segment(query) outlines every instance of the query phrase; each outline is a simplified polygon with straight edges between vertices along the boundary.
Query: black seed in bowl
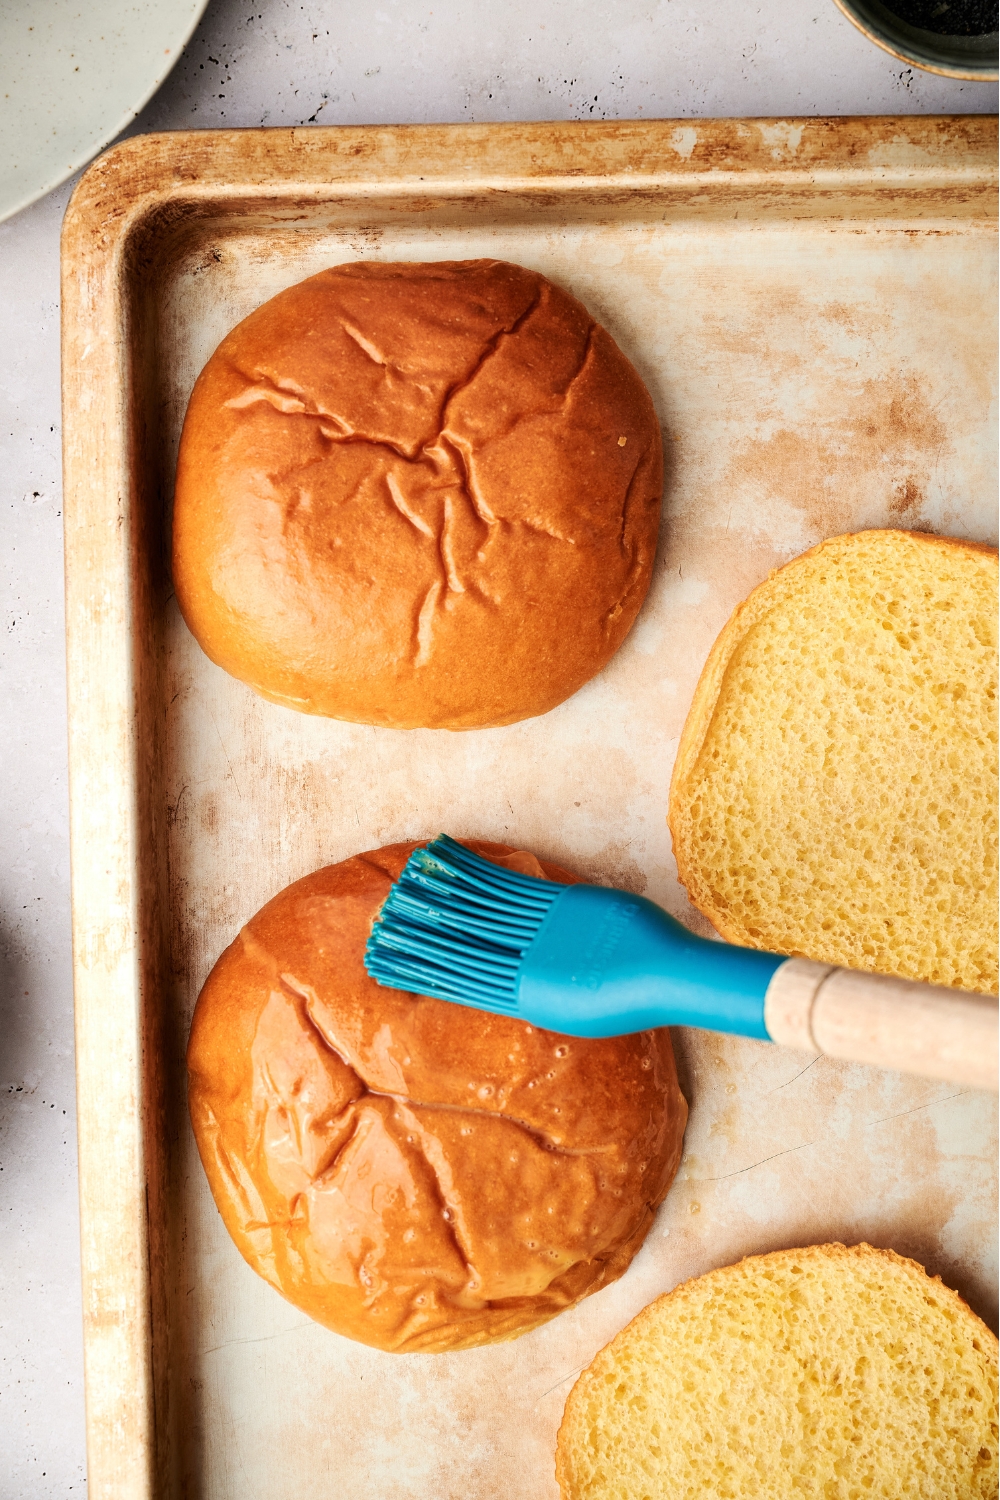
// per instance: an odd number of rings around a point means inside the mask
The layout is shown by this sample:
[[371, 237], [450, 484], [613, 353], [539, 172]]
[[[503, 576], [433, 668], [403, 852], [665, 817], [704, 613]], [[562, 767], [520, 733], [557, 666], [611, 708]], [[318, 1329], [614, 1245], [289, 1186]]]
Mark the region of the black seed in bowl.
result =
[[886, 6], [893, 14], [910, 25], [939, 35], [956, 36], [983, 36], [998, 32], [998, 0], [886, 0]]

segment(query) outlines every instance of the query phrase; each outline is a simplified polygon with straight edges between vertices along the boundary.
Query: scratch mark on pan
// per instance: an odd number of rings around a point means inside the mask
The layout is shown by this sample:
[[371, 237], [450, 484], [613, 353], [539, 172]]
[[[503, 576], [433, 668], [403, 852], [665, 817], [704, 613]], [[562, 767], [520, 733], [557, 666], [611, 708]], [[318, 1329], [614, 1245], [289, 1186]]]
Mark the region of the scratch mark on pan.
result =
[[200, 1351], [201, 1357], [206, 1357], [210, 1354], [235, 1346], [263, 1343], [270, 1342], [302, 1329], [317, 1326], [310, 1320], [305, 1320], [288, 1328], [269, 1335], [246, 1338], [227, 1340], [220, 1344]]
[[923, 1104], [890, 1116], [867, 1122], [863, 1129], [871, 1128], [877, 1125], [888, 1122], [937, 1105], [965, 1095], [970, 1090], [962, 1090], [942, 1098], [930, 1100]]
[[770, 1095], [788, 1086], [799, 1078], [815, 1064], [823, 1054], [817, 1054], [817, 1056], [808, 1064], [790, 1079], [769, 1092], [765, 1097], [770, 1097]]
[[753, 1170], [757, 1167], [784, 1155], [793, 1153], [817, 1144], [816, 1142], [806, 1142], [794, 1147], [783, 1150], [743, 1168], [721, 1176], [698, 1179], [703, 1182], [724, 1180]]
[[568, 1381], [582, 1372], [586, 1365], [581, 1364], [559, 1380], [540, 1396], [535, 1406], [535, 1410], [545, 1398]]
[[242, 801], [242, 792], [235, 774], [235, 772], [216, 720], [210, 708], [208, 712], [215, 728], [234, 783], [236, 786], [238, 794]]
[[[741, 1169], [716, 1177], [711, 1177], [696, 1179], [700, 1182], [722, 1181], [737, 1175], [741, 1175], [782, 1156], [819, 1144], [813, 1141], [783, 1150]], [[962, 1096], [971, 1091], [962, 1090], [942, 1098], [930, 1100], [923, 1104], [896, 1114], [867, 1122], [862, 1128], [867, 1129], [949, 1101]]]
[[173, 827], [178, 821], [180, 817], [181, 807], [183, 799], [189, 789], [188, 783], [186, 781], [182, 786], [172, 807], [168, 803], [167, 812], [168, 827]]

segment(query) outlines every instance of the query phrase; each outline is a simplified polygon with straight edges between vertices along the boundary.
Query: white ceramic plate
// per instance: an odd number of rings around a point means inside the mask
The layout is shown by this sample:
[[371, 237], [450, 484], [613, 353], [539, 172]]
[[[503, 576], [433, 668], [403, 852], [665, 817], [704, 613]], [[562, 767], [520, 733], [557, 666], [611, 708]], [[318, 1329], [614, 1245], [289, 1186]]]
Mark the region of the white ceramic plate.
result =
[[209, 0], [0, 0], [0, 221], [32, 203], [70, 177], [128, 124], [161, 84], [179, 56]]

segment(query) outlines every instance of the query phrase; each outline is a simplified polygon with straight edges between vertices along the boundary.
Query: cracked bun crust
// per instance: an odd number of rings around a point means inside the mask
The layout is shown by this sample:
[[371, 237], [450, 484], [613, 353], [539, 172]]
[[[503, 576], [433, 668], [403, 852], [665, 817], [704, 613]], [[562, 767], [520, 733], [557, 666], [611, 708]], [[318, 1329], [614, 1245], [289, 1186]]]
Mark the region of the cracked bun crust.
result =
[[[363, 968], [363, 951], [374, 917], [416, 844], [406, 843], [357, 856], [292, 884], [259, 912], [214, 966], [197, 1003], [188, 1050], [190, 1112], [202, 1161], [225, 1224], [247, 1262], [292, 1303], [337, 1333], [391, 1352], [443, 1352], [516, 1337], [621, 1276], [641, 1244], [678, 1167], [687, 1112], [666, 1029], [608, 1040], [579, 1040], [541, 1031], [525, 1023], [377, 986]], [[468, 841], [475, 852], [528, 873], [572, 884], [577, 877], [502, 845]]]
[[657, 539], [662, 481], [662, 445], [652, 401], [635, 369], [579, 302], [533, 271], [502, 261], [351, 263], [322, 272], [271, 299], [237, 326], [216, 350], [196, 382], [184, 425], [177, 472], [173, 534], [173, 576], [183, 616], [208, 657], [267, 698], [302, 711], [389, 727], [466, 729], [507, 724], [546, 712], [571, 695], [605, 665], [623, 641], [648, 590]]

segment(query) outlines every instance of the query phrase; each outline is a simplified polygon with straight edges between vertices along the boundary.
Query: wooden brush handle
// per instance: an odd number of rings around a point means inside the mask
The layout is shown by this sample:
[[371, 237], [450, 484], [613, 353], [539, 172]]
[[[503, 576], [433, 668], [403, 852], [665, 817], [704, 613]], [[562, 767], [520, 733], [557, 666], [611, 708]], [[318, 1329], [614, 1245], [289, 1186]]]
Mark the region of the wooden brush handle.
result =
[[998, 999], [876, 974], [842, 969], [795, 957], [777, 968], [766, 991], [764, 1019], [769, 1036], [778, 1044], [899, 1071], [989, 1089], [998, 1088]]

